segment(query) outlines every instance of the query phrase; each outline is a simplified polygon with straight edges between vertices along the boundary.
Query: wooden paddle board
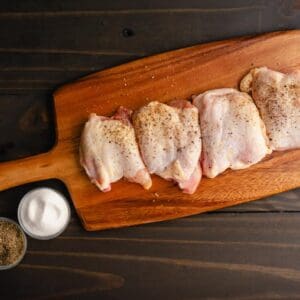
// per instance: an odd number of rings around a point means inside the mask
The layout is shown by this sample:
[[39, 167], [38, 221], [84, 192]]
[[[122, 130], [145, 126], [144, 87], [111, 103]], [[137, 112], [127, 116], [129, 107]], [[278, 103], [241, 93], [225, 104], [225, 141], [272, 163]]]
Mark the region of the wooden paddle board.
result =
[[142, 59], [90, 75], [70, 84], [63, 86], [54, 93], [57, 127], [57, 143], [51, 151], [36, 156], [0, 164], [0, 190], [26, 183], [51, 178], [61, 179], [68, 188], [75, 207], [85, 229], [96, 230], [167, 220], [213, 210], [253, 200], [298, 187], [300, 187], [300, 150], [273, 153], [262, 162], [244, 170], [226, 172], [214, 179], [203, 178], [199, 187], [194, 195], [183, 194], [174, 184], [153, 176], [153, 187], [148, 191], [142, 189], [139, 185], [123, 181], [113, 184], [111, 193], [102, 193], [91, 183], [79, 163], [78, 147], [81, 131], [90, 113], [94, 112], [100, 115], [109, 116], [121, 105], [134, 110], [153, 100], [164, 102], [174, 99], [187, 99], [194, 95], [210, 89], [229, 87], [238, 87], [241, 78], [254, 66], [266, 66], [276, 70], [285, 72], [300, 68], [300, 30], [293, 31], [276, 32], [253, 37], [244, 37], [194, 46], [165, 53]]

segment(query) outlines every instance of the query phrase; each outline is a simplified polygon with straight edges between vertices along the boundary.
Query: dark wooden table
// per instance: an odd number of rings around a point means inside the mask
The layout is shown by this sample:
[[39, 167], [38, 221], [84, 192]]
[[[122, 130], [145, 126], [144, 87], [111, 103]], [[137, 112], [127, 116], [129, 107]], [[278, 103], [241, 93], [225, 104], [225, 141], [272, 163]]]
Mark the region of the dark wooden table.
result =
[[[0, 273], [0, 299], [220, 299], [300, 299], [300, 189], [259, 201], [215, 212], [168, 222], [116, 230], [88, 233], [83, 230], [74, 211], [70, 225], [62, 236], [50, 241], [40, 241], [29, 238], [28, 251], [24, 260], [17, 268]], [[194, 0], [182, 1], [143, 0], [109, 1], [86, 0], [82, 1], [33, 1], [1, 1], [0, 8], [0, 162], [48, 151], [55, 141], [53, 104], [51, 95], [54, 89], [62, 84], [89, 73], [152, 54], [209, 41], [282, 29], [300, 28], [300, 1], [198, 1]], [[23, 194], [34, 187], [48, 185], [69, 194], [62, 183], [54, 179], [11, 189], [0, 193], [0, 215], [15, 218], [18, 203]]]

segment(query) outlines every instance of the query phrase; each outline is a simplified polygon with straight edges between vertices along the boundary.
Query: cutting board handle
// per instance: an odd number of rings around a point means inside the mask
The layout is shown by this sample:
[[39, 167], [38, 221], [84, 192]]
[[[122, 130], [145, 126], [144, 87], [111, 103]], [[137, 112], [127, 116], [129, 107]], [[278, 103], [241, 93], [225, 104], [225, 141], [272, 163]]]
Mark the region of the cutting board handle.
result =
[[31, 182], [52, 178], [56, 178], [59, 171], [59, 168], [57, 158], [55, 161], [56, 153], [56, 149], [52, 149], [52, 150], [46, 153], [41, 154], [34, 156], [22, 159], [1, 163], [0, 164], [0, 191], [19, 185]]

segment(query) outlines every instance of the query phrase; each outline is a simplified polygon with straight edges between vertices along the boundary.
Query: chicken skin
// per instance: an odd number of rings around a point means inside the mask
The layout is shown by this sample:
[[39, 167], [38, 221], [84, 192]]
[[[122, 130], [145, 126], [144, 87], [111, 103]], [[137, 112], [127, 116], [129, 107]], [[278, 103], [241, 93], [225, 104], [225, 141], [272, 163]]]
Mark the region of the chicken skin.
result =
[[258, 162], [271, 152], [268, 146], [268, 140], [266, 134], [265, 127], [260, 117], [257, 109], [251, 98], [248, 94], [239, 92], [235, 89], [229, 88], [225, 88], [208, 91], [193, 98], [193, 103], [199, 110], [199, 115], [203, 146], [202, 150], [201, 163], [203, 174], [212, 179], [224, 171], [228, 168], [234, 169], [241, 169], [246, 168]]
[[199, 164], [199, 160], [201, 152], [201, 136], [198, 118], [198, 110], [189, 101], [177, 100], [169, 103], [169, 105], [154, 101], [136, 111], [133, 117], [133, 123], [144, 162], [150, 174], [156, 174], [167, 180], [172, 180], [178, 183], [179, 187], [186, 193], [194, 193], [201, 179], [201, 169]]
[[91, 114], [89, 120], [85, 125], [81, 138], [80, 149], [80, 162], [91, 180], [101, 191], [106, 192], [111, 190], [111, 183], [117, 181], [123, 177], [129, 181], [138, 183], [146, 189], [150, 188], [152, 184], [150, 176], [142, 160], [136, 140], [134, 130], [130, 121], [130, 116], [132, 112], [126, 108], [120, 107], [116, 114], [110, 118], [99, 116], [95, 114]]
[[106, 192], [111, 190], [111, 183], [117, 181], [123, 177], [129, 181], [138, 183], [146, 189], [150, 188], [152, 184], [150, 174], [155, 174], [167, 180], [174, 181], [184, 193], [194, 194], [201, 180], [202, 174], [210, 178], [215, 177], [229, 168], [234, 170], [246, 168], [260, 161], [274, 150], [283, 150], [300, 148], [300, 71], [288, 74], [284, 74], [263, 67], [252, 69], [242, 80], [240, 84], [240, 91], [232, 88], [224, 88], [207, 91], [193, 98], [193, 104], [185, 100], [176, 100], [166, 104], [155, 101], [151, 102], [134, 112], [120, 106], [116, 114], [110, 118], [91, 114], [89, 119], [85, 126], [81, 137], [80, 150], [80, 162], [90, 179], [101, 191]]
[[265, 67], [252, 69], [243, 79], [240, 84], [241, 91], [251, 93], [254, 100], [260, 112], [262, 119], [265, 123], [267, 132], [270, 142], [271, 148], [278, 151], [296, 148], [300, 148], [300, 71], [289, 74], [285, 74], [271, 70]]

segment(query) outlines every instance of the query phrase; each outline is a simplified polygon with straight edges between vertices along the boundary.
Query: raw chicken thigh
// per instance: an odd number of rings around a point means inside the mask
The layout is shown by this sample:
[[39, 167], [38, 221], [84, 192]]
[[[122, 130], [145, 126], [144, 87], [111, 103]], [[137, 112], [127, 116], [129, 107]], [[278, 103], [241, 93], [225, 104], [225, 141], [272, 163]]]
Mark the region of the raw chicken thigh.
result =
[[123, 177], [130, 181], [139, 183], [146, 189], [150, 188], [152, 184], [150, 176], [141, 158], [135, 136], [134, 130], [130, 122], [131, 111], [124, 108], [120, 107], [116, 114], [110, 118], [99, 116], [95, 114], [91, 114], [89, 120], [86, 124], [81, 138], [80, 151], [80, 161], [90, 179], [101, 191], [106, 192], [111, 190], [111, 183], [117, 181]]
[[168, 105], [154, 101], [139, 109], [133, 116], [133, 123], [136, 133], [143, 158], [149, 172], [151, 174], [155, 173], [165, 179], [176, 181], [181, 189], [187, 193], [194, 193], [201, 179], [201, 169], [199, 164], [199, 160], [201, 152], [201, 138], [197, 108], [187, 101], [180, 100], [172, 102]]
[[262, 119], [265, 123], [271, 146], [273, 150], [284, 150], [300, 147], [300, 71], [286, 75], [282, 73], [271, 70], [265, 67], [253, 69], [245, 76], [240, 85], [240, 89], [245, 92], [252, 92], [252, 96], [260, 112]]
[[228, 168], [235, 169], [242, 169], [258, 162], [271, 152], [268, 146], [268, 141], [264, 125], [260, 118], [258, 111], [250, 96], [231, 88], [225, 88], [208, 91], [195, 97], [193, 101], [194, 105], [199, 108], [199, 113], [203, 147], [201, 161], [202, 170], [203, 174], [210, 178], [214, 178]]

